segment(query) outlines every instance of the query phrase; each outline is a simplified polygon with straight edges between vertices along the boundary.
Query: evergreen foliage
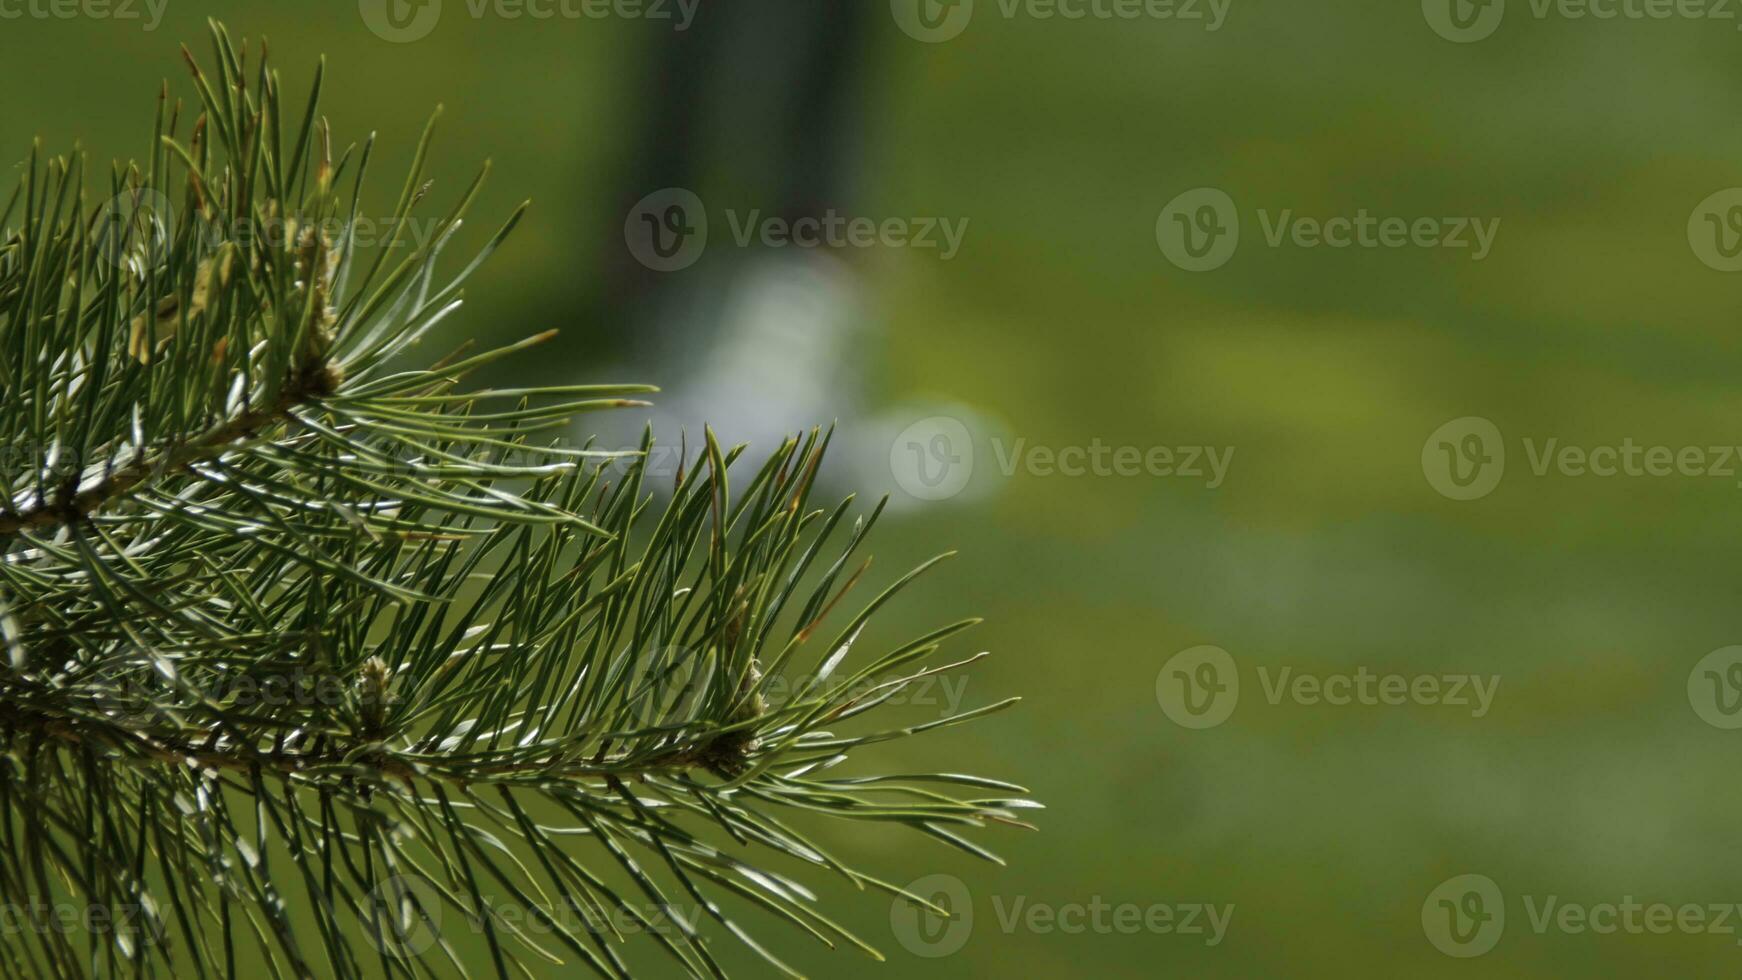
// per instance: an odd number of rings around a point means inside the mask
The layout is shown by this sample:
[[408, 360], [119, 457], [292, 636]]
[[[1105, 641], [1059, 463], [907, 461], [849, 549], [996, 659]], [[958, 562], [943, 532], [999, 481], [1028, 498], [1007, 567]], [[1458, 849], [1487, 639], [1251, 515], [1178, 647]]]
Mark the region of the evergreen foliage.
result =
[[[413, 347], [461, 304], [461, 285], [506, 238], [524, 207], [450, 280], [437, 269], [484, 175], [450, 209], [426, 215], [427, 130], [381, 243], [359, 241], [358, 205], [375, 140], [340, 150], [318, 108], [324, 70], [303, 110], [285, 114], [278, 75], [214, 24], [212, 67], [187, 59], [199, 100], [189, 113], [163, 90], [148, 158], [87, 176], [85, 159], [31, 155], [0, 219], [0, 571], [0, 897], [27, 925], [0, 939], [0, 975], [226, 977], [263, 956], [275, 977], [463, 975], [470, 930], [494, 975], [628, 975], [642, 948], [669, 956], [657, 972], [722, 977], [715, 938], [729, 934], [790, 974], [745, 918], [876, 953], [826, 916], [808, 888], [775, 865], [805, 865], [890, 896], [905, 894], [804, 836], [807, 817], [900, 824], [943, 844], [991, 858], [967, 833], [990, 823], [1022, 825], [1020, 787], [955, 773], [895, 774], [843, 765], [872, 745], [956, 724], [1007, 706], [1007, 701], [914, 725], [876, 721], [915, 680], [972, 663], [937, 655], [970, 621], [953, 623], [873, 655], [854, 647], [870, 620], [933, 562], [856, 601], [869, 562], [857, 557], [878, 514], [811, 502], [827, 432], [791, 439], [758, 464], [707, 434], [696, 459], [656, 486], [642, 452], [610, 454], [563, 440], [577, 414], [635, 404], [640, 385], [471, 388], [467, 378], [547, 338], [418, 362]], [[110, 922], [57, 929], [45, 909], [70, 900], [111, 911]], [[641, 937], [601, 925], [629, 918]], [[517, 922], [490, 895], [527, 910]]]

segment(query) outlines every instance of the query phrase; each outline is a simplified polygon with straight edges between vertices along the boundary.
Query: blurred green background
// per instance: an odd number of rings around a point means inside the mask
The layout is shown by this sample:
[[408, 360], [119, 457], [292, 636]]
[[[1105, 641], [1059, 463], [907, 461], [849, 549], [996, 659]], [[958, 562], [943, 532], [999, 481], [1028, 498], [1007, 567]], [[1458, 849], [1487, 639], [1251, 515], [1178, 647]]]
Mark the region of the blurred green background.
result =
[[[1742, 903], [1737, 740], [1690, 705], [1688, 674], [1713, 649], [1742, 641], [1742, 489], [1737, 476], [1535, 476], [1524, 444], [1704, 446], [1742, 444], [1738, 278], [1709, 268], [1689, 242], [1689, 214], [1712, 193], [1742, 184], [1742, 22], [1732, 18], [1574, 19], [1515, 0], [1491, 38], [1455, 44], [1436, 33], [1418, 3], [1233, 1], [1219, 30], [1176, 18], [1043, 18], [983, 0], [960, 36], [930, 44], [907, 35], [884, 0], [850, 0], [870, 6], [856, 114], [840, 123], [852, 153], [848, 215], [968, 218], [959, 255], [905, 248], [836, 249], [856, 330], [827, 363], [848, 380], [786, 427], [841, 421], [836, 485], [898, 495], [876, 550], [883, 578], [942, 549], [962, 554], [899, 608], [911, 633], [965, 614], [984, 614], [967, 704], [1024, 695], [1020, 709], [882, 752], [890, 770], [929, 766], [1014, 778], [1047, 804], [1040, 835], [1001, 831], [982, 838], [1011, 862], [994, 868], [907, 836], [833, 827], [824, 839], [898, 882], [941, 873], [965, 883], [975, 922], [959, 951], [925, 958], [900, 941], [887, 901], [820, 883], [836, 914], [891, 957], [881, 965], [757, 920], [756, 931], [814, 976], [1734, 976], [1738, 934], [1537, 931], [1526, 903]], [[564, 329], [531, 370], [575, 380], [648, 380], [677, 390], [724, 363], [705, 315], [684, 326], [676, 353], [613, 296], [625, 264], [624, 203], [664, 184], [636, 185], [633, 147], [658, 109], [647, 67], [678, 32], [647, 18], [475, 18], [456, 0], [425, 38], [394, 44], [371, 32], [357, 3], [167, 2], [161, 24], [88, 16], [0, 17], [0, 148], [20, 159], [33, 137], [104, 160], [144, 153], [159, 79], [188, 96], [177, 43], [206, 52], [205, 18], [269, 41], [289, 91], [304, 91], [317, 55], [330, 58], [326, 111], [344, 142], [379, 131], [374, 194], [388, 197], [433, 103], [445, 103], [434, 195], [445, 202], [486, 155], [496, 168], [475, 215], [502, 215], [530, 196], [533, 213], [473, 288], [440, 344]], [[764, 135], [724, 121], [701, 153], [713, 235], [700, 263], [637, 287], [695, 298], [757, 256], [733, 244], [723, 210], [774, 207]], [[1258, 670], [1500, 675], [1494, 709], [1269, 703]], [[1491, 255], [1446, 248], [1344, 249], [1267, 244], [1259, 213], [1500, 219]], [[1234, 446], [1228, 479], [1000, 474], [997, 459], [1017, 438], [1038, 446]], [[1233, 904], [1224, 940], [1160, 931], [1067, 933], [1000, 921], [1018, 899], [1028, 906]], [[936, 502], [905, 495], [888, 434], [934, 414], [963, 419], [977, 466], [968, 492]], [[1238, 202], [1243, 238], [1228, 264], [1207, 273], [1181, 270], [1157, 246], [1157, 217], [1176, 194], [1214, 186]], [[1174, 653], [1203, 643], [1226, 649], [1240, 666], [1241, 700], [1226, 723], [1201, 731], [1176, 725], [1158, 704], [1157, 675]], [[1447, 957], [1423, 934], [1422, 905], [1441, 882], [1466, 873], [1491, 877], [1507, 903], [1504, 938], [1481, 958]], [[1506, 476], [1481, 500], [1448, 500], [1423, 477], [1423, 442], [1448, 419], [1491, 419], [1506, 439]], [[769, 92], [738, 78], [759, 58], [748, 41], [718, 81], [752, 113]], [[731, 441], [746, 405], [701, 406]]]

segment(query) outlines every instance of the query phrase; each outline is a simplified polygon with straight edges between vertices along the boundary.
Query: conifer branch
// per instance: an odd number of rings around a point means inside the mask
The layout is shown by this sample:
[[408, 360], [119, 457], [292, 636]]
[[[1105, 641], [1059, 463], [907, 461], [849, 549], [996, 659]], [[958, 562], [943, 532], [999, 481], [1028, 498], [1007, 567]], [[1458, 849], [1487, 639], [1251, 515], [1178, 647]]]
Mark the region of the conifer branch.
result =
[[[975, 621], [966, 619], [869, 655], [871, 621], [937, 561], [925, 563], [869, 599], [863, 545], [882, 510], [812, 503], [829, 432], [791, 437], [756, 466], [712, 434], [669, 487], [650, 480], [651, 433], [629, 454], [562, 441], [582, 413], [638, 405], [639, 384], [462, 389], [470, 377], [549, 338], [411, 364], [418, 343], [462, 304], [462, 285], [509, 236], [523, 205], [454, 278], [437, 278], [484, 174], [447, 210], [427, 217], [427, 129], [380, 243], [361, 240], [358, 215], [374, 139], [340, 150], [319, 108], [324, 65], [304, 110], [286, 112], [276, 71], [213, 24], [213, 69], [186, 55], [198, 101], [190, 124], [164, 87], [151, 152], [92, 192], [84, 158], [29, 157], [19, 189], [0, 203], [0, 446], [23, 447], [0, 460], [0, 903], [30, 913], [30, 927], [0, 938], [0, 977], [235, 976], [248, 945], [281, 977], [435, 976], [479, 947], [496, 976], [529, 975], [528, 963], [623, 978], [658, 954], [660, 975], [724, 976], [710, 937], [729, 934], [781, 973], [795, 973], [744, 922], [749, 911], [824, 943], [879, 953], [823, 914], [812, 892], [769, 864], [794, 863], [927, 906], [927, 902], [840, 859], [799, 829], [808, 820], [900, 824], [947, 847], [996, 860], [966, 833], [994, 824], [1025, 827], [1026, 790], [956, 773], [850, 774], [869, 746], [946, 729], [1009, 706], [1014, 699], [918, 721], [892, 717], [904, 691], [979, 658], [933, 660]], [[101, 928], [60, 929], [39, 911], [69, 901], [112, 912]], [[641, 938], [599, 924], [619, 915], [637, 922]]]

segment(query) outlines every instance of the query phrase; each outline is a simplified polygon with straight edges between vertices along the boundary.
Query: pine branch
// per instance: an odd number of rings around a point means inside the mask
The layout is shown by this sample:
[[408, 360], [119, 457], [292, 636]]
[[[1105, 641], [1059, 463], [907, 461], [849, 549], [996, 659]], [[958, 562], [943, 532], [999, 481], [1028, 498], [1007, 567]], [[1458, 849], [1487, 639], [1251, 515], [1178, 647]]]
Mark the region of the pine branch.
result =
[[326, 382], [318, 374], [286, 388], [271, 408], [248, 411], [217, 423], [191, 439], [166, 448], [155, 455], [136, 452], [134, 460], [122, 466], [108, 468], [104, 476], [90, 487], [67, 482], [54, 502], [39, 495], [34, 503], [0, 515], [0, 536], [9, 536], [24, 528], [39, 531], [87, 520], [103, 507], [120, 500], [150, 480], [167, 473], [179, 473], [198, 462], [217, 456], [240, 440], [256, 436], [267, 427], [291, 420], [292, 410], [321, 395], [334, 393], [326, 388]]
[[[151, 154], [110, 172], [105, 204], [92, 205], [83, 158], [32, 157], [0, 216], [0, 445], [24, 447], [0, 462], [0, 899], [32, 923], [0, 941], [0, 977], [235, 976], [240, 949], [257, 946], [276, 977], [464, 974], [455, 923], [471, 924], [496, 976], [529, 975], [528, 961], [626, 977], [644, 947], [691, 976], [724, 976], [709, 936], [723, 930], [781, 972], [793, 973], [720, 899], [824, 942], [877, 951], [826, 917], [808, 888], [766, 865], [791, 861], [928, 906], [829, 853], [796, 826], [815, 818], [899, 824], [968, 854], [996, 859], [962, 832], [1021, 821], [1024, 789], [952, 773], [842, 775], [871, 745], [948, 728], [1009, 706], [1010, 700], [912, 725], [884, 719], [911, 686], [980, 658], [933, 662], [974, 620], [950, 624], [872, 656], [862, 652], [873, 619], [937, 561], [907, 573], [849, 615], [870, 563], [857, 556], [882, 509], [811, 503], [829, 433], [790, 438], [756, 468], [708, 432], [700, 456], [664, 488], [650, 483], [651, 434], [630, 454], [562, 444], [581, 413], [641, 404], [639, 385], [462, 389], [469, 377], [550, 337], [408, 365], [417, 343], [461, 305], [463, 284], [513, 231], [524, 206], [445, 284], [437, 272], [485, 175], [448, 212], [426, 217], [427, 129], [380, 244], [360, 240], [358, 215], [374, 139], [338, 152], [319, 106], [324, 66], [303, 112], [285, 114], [278, 74], [213, 24], [214, 70], [186, 56], [199, 99], [187, 134], [164, 86]], [[70, 902], [131, 915], [69, 932], [42, 910]]]

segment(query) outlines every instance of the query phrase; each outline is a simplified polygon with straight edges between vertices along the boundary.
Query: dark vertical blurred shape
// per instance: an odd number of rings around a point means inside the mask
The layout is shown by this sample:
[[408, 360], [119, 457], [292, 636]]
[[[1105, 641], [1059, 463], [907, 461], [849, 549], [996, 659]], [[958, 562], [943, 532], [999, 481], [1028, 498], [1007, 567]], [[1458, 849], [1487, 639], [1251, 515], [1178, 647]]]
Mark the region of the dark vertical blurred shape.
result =
[[[625, 355], [634, 370], [668, 387], [658, 425], [695, 429], [705, 415], [732, 438], [763, 440], [800, 425], [828, 421], [853, 403], [854, 378], [840, 376], [851, 336], [861, 325], [853, 275], [844, 257], [826, 249], [741, 247], [728, 216], [786, 219], [853, 214], [855, 178], [862, 147], [875, 3], [810, 0], [701, 0], [695, 19], [686, 31], [664, 31], [649, 37], [644, 81], [631, 93], [637, 107], [606, 230], [602, 317], [611, 333], [630, 335]], [[650, 270], [626, 245], [622, 223], [649, 194], [674, 187], [693, 192], [704, 202], [709, 228], [706, 249], [697, 264], [675, 271]]]

